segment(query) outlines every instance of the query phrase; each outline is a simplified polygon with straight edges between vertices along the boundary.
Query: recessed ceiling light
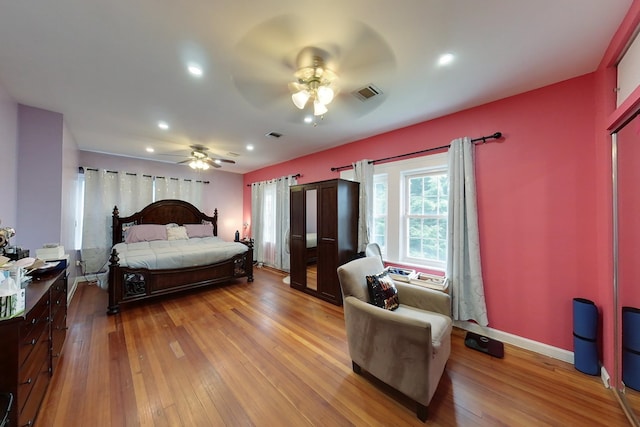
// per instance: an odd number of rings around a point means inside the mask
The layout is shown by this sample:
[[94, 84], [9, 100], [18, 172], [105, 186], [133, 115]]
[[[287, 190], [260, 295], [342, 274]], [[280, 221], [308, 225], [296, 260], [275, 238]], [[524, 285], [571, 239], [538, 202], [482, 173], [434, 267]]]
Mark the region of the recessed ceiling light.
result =
[[250, 151], [254, 150], [254, 146], [252, 144], [248, 144], [246, 147], [247, 150]]
[[304, 122], [307, 123], [311, 123], [313, 122], [313, 118], [311, 116], [307, 116], [304, 118]]
[[159, 121], [158, 124], [158, 126], [160, 129], [167, 130], [169, 129], [169, 124], [167, 122], [163, 121]]
[[190, 74], [196, 77], [200, 77], [203, 75], [203, 71], [201, 67], [199, 65], [195, 64], [189, 64], [187, 68]]
[[438, 60], [438, 65], [443, 66], [452, 63], [455, 57], [452, 53], [446, 53], [442, 55], [441, 55]]
[[147, 152], [152, 153], [155, 151], [154, 148], [150, 147], [147, 147], [146, 150]]

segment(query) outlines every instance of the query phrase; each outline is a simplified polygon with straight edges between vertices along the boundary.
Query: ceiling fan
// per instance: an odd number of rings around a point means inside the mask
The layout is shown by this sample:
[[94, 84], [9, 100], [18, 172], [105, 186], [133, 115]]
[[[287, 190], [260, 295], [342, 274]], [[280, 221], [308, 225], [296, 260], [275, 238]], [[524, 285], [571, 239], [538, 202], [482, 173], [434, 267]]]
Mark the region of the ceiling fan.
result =
[[301, 123], [305, 117], [325, 117], [331, 120], [347, 120], [367, 114], [384, 102], [387, 91], [393, 83], [396, 65], [395, 56], [389, 45], [379, 33], [364, 23], [343, 17], [333, 17], [330, 26], [317, 25], [317, 20], [312, 16], [290, 14], [277, 16], [250, 29], [236, 46], [232, 73], [234, 84], [244, 99], [257, 108], [276, 110], [287, 121]]
[[222, 163], [226, 163], [235, 164], [236, 161], [222, 158], [211, 157], [207, 154], [208, 148], [201, 145], [191, 145], [190, 147], [192, 150], [189, 158], [177, 163], [180, 164], [188, 164], [192, 168], [198, 170], [206, 170], [211, 167], [220, 168]]

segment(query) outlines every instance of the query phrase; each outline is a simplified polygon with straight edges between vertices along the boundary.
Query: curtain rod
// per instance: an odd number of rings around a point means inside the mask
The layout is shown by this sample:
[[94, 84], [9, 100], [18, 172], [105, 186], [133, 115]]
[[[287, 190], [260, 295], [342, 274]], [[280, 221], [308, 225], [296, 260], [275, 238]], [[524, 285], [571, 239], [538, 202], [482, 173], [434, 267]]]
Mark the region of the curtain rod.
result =
[[[302, 176], [300, 173], [298, 173], [294, 175], [291, 176], [294, 178], [298, 178]], [[260, 183], [258, 182], [253, 182], [255, 183], [248, 184], [246, 184], [247, 187], [251, 187], [253, 184]], [[288, 179], [288, 176], [287, 176], [283, 178], [286, 179]], [[283, 179], [281, 178], [276, 178], [279, 179]]]
[[[369, 164], [373, 164], [399, 158], [406, 157], [433, 151], [445, 149], [450, 147], [450, 144], [441, 146], [427, 149], [404, 154], [369, 161]], [[496, 132], [493, 134], [488, 136], [484, 136], [473, 139], [471, 139], [471, 142], [480, 142], [480, 141], [484, 144], [487, 140], [494, 139], [498, 139], [502, 137], [502, 132]], [[352, 165], [343, 165], [345, 166], [333, 167], [332, 166], [331, 171], [340, 171], [346, 169], [352, 168]]]
[[[209, 184], [211, 181], [199, 180], [195, 180], [187, 178], [167, 178], [163, 176], [155, 176], [144, 174], [140, 175], [148, 178], [165, 179], [178, 180], [182, 179], [185, 181], [189, 182], [193, 181], [198, 183]], [[82, 166], [78, 168], [80, 174], [84, 174], [86, 170], [89, 171], [100, 171], [96, 168], [82, 167]], [[129, 176], [137, 176], [137, 173], [122, 172]], [[110, 173], [117, 174], [121, 172], [109, 170], [105, 170], [106, 173]]]

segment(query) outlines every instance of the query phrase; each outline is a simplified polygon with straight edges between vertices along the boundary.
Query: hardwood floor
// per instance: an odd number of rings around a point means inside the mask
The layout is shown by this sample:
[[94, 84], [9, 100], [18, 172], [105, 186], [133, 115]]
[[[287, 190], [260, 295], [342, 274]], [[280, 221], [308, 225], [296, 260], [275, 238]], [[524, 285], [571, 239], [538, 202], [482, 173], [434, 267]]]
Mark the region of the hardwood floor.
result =
[[[254, 283], [240, 282], [124, 308], [120, 315], [106, 316], [107, 294], [95, 286], [80, 285], [71, 303], [68, 320], [69, 329], [64, 351], [37, 420], [37, 426], [395, 426], [425, 425], [416, 418], [413, 402], [367, 375], [353, 374], [345, 337], [342, 309], [290, 288], [282, 282], [282, 275], [256, 268]], [[454, 331], [452, 355], [431, 405], [428, 426], [624, 426], [628, 424], [612, 393], [601, 385], [600, 379], [577, 372], [571, 365], [505, 344], [505, 359], [496, 359], [464, 347], [464, 331]]]

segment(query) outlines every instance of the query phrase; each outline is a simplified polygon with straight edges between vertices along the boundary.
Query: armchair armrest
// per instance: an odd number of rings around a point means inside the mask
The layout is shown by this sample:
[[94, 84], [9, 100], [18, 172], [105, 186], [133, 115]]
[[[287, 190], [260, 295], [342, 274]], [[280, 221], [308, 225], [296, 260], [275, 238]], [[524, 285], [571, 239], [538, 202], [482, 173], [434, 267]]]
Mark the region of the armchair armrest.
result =
[[398, 297], [401, 304], [407, 305], [421, 309], [442, 314], [451, 317], [451, 299], [448, 294], [438, 291], [411, 284], [399, 282], [395, 282], [398, 292]]

